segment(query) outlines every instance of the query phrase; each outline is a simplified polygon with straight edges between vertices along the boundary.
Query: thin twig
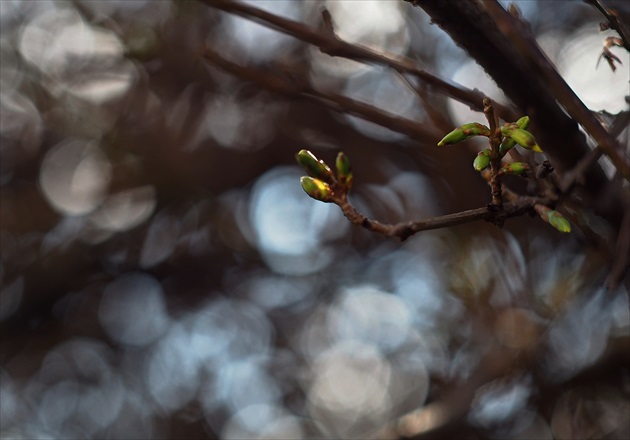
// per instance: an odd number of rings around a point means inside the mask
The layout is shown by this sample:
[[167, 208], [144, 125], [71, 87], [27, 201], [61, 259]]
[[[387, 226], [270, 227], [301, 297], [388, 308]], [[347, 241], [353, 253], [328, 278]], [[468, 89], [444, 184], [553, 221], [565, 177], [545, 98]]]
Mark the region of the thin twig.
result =
[[622, 39], [624, 48], [630, 52], [630, 32], [623, 23], [618, 17], [615, 13], [602, 4], [600, 0], [584, 0], [584, 2], [593, 6], [599, 10], [605, 17], [608, 21], [610, 23], [610, 27], [616, 31]]
[[[301, 23], [278, 16], [247, 4], [232, 0], [199, 0], [206, 5], [237, 15], [275, 30], [292, 36], [303, 41], [319, 47], [322, 52], [332, 56], [342, 57], [364, 63], [385, 66], [402, 73], [414, 75], [429, 85], [435, 90], [467, 105], [473, 110], [480, 111], [484, 110], [480, 104], [485, 94], [475, 89], [469, 89], [461, 85], [443, 80], [417, 67], [413, 61], [407, 58], [387, 56], [364, 47], [346, 42], [338, 38], [334, 32], [329, 12], [325, 8], [322, 14], [323, 30], [315, 30]], [[515, 116], [512, 111], [504, 106], [496, 106], [505, 117], [511, 118]]]
[[[566, 173], [560, 184], [559, 188], [562, 193], [566, 194], [571, 191], [574, 186], [582, 181], [586, 170], [599, 160], [603, 153], [602, 149], [597, 146], [586, 155], [580, 161], [572, 170]], [[627, 127], [630, 120], [630, 112], [626, 112], [619, 113], [611, 125], [608, 130], [611, 136], [617, 138], [621, 133]]]
[[[540, 73], [541, 68], [553, 70], [557, 80], [561, 81], [555, 69], [540, 50], [534, 51], [522, 48], [522, 39], [527, 39], [529, 44], [536, 45], [531, 33], [499, 5], [495, 5], [506, 18], [497, 20], [489, 11], [488, 1], [461, 1], [454, 8], [451, 3], [440, 0], [406, 0], [415, 5], [422, 7], [430, 16], [432, 21], [445, 31], [481, 65], [516, 105], [533, 118], [536, 124], [538, 140], [560, 174], [572, 169], [590, 150], [584, 135], [578, 128], [578, 124], [582, 124], [588, 132], [597, 134], [596, 142], [605, 138], [616, 156], [615, 165], [619, 165], [624, 177], [628, 175], [630, 167], [616, 151], [617, 143], [600, 125], [593, 130], [581, 118], [571, 117], [575, 112], [563, 110], [567, 100], [559, 96], [561, 88], [547, 79], [547, 74]], [[597, 162], [587, 170], [584, 177], [583, 200], [588, 203], [601, 199], [605, 193], [612, 203], [594, 204], [595, 213], [606, 219], [615, 227], [619, 226], [622, 215], [620, 204], [623, 195], [618, 184], [612, 187], [602, 167]], [[592, 118], [590, 112], [579, 102], [575, 107], [582, 109], [588, 114], [585, 118]], [[509, 38], [509, 32], [524, 33], [521, 37]]]
[[498, 28], [506, 38], [515, 47], [522, 57], [528, 60], [533, 74], [543, 78], [550, 89], [554, 91], [554, 96], [570, 116], [582, 126], [598, 144], [626, 180], [630, 181], [630, 164], [627, 157], [622, 156], [621, 147], [613, 136], [611, 136], [559, 74], [543, 53], [533, 38], [524, 35], [517, 20], [511, 15], [495, 0], [485, 0], [484, 4], [487, 12], [497, 24]]
[[586, 170], [599, 160], [603, 153], [603, 150], [599, 147], [597, 147], [592, 150], [571, 170], [564, 175], [559, 187], [561, 193], [568, 194], [578, 183], [582, 183], [583, 177]]
[[497, 379], [519, 370], [524, 370], [534, 364], [536, 356], [531, 354], [536, 352], [538, 346], [534, 345], [526, 350], [518, 350], [503, 346], [495, 340], [489, 340], [487, 350], [464, 381], [449, 381], [437, 392], [434, 400], [400, 417], [372, 438], [392, 438], [422, 440], [450, 438], [458, 438], [457, 426], [465, 425], [467, 416], [479, 389]]
[[322, 92], [311, 87], [306, 81], [298, 82], [285, 80], [278, 76], [266, 73], [259, 69], [239, 65], [228, 60], [209, 48], [205, 48], [201, 56], [205, 60], [233, 75], [256, 84], [262, 87], [285, 95], [307, 99], [317, 102], [337, 112], [353, 115], [400, 133], [404, 134], [418, 141], [425, 142], [439, 138], [439, 134], [424, 128], [416, 121], [400, 117], [382, 110], [377, 107], [331, 92]]
[[492, 200], [491, 204], [494, 209], [501, 209], [503, 204], [501, 186], [501, 176], [499, 172], [501, 165], [501, 156], [499, 151], [499, 147], [501, 142], [501, 133], [498, 125], [498, 117], [494, 110], [492, 101], [487, 97], [483, 98], [484, 112], [489, 123], [490, 131], [489, 141], [491, 149], [490, 160], [491, 178], [490, 183], [492, 196]]
[[515, 202], [503, 205], [501, 209], [492, 209], [486, 207], [463, 211], [456, 213], [415, 221], [387, 224], [371, 219], [358, 211], [347, 200], [345, 194], [332, 202], [339, 206], [346, 217], [352, 224], [360, 226], [370, 231], [379, 233], [388, 237], [396, 237], [403, 241], [418, 232], [435, 229], [450, 227], [480, 220], [484, 220], [501, 227], [506, 219], [524, 214], [532, 211], [534, 205], [548, 203], [548, 201], [525, 197], [520, 197]]
[[404, 81], [407, 86], [411, 88], [414, 92], [422, 101], [423, 107], [434, 126], [439, 128], [441, 132], [452, 128], [452, 125], [442, 113], [435, 109], [435, 108], [428, 98], [426, 89], [415, 83], [406, 75], [396, 71], [399, 77]]

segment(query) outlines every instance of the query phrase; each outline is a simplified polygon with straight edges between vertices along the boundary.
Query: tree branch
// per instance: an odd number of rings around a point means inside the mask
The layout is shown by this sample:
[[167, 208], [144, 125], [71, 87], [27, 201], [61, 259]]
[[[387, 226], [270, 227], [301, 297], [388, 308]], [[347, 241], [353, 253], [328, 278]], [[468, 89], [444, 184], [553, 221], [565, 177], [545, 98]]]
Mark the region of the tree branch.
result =
[[605, 17], [608, 21], [610, 25], [610, 27], [616, 31], [622, 39], [624, 48], [630, 52], [630, 32], [623, 23], [614, 12], [610, 10], [603, 5], [600, 0], [584, 0], [584, 2], [593, 6], [599, 10]]
[[499, 172], [501, 165], [501, 156], [499, 151], [499, 147], [501, 142], [501, 135], [499, 127], [498, 118], [494, 110], [492, 101], [489, 98], [485, 97], [483, 101], [484, 109], [484, 113], [489, 123], [490, 131], [489, 141], [491, 149], [490, 160], [491, 178], [490, 182], [492, 198], [492, 207], [501, 209], [503, 204], [502, 198], [501, 183], [501, 176]]
[[585, 105], [559, 74], [546, 57], [534, 39], [525, 33], [517, 20], [511, 15], [495, 0], [485, 0], [484, 4], [491, 18], [496, 21], [498, 28], [513, 46], [517, 48], [521, 56], [530, 61], [529, 65], [534, 69], [534, 73], [546, 82], [548, 88], [553, 91], [554, 96], [572, 118], [582, 126], [600, 146], [626, 180], [630, 181], [630, 162], [619, 153], [623, 150], [614, 137], [608, 133], [594, 115]]
[[[561, 193], [568, 194], [574, 187], [578, 183], [583, 182], [585, 172], [595, 163], [600, 159], [603, 153], [602, 149], [598, 146], [597, 146], [578, 162], [574, 168], [565, 174], [559, 186]], [[611, 136], [615, 137], [619, 136], [628, 125], [630, 121], [630, 111], [626, 111], [617, 115], [608, 130]]]
[[[536, 135], [546, 153], [553, 160], [554, 166], [562, 172], [572, 169], [590, 150], [585, 138], [579, 129], [576, 120], [586, 129], [614, 161], [624, 176], [630, 175], [630, 167], [617, 151], [617, 143], [572, 92], [540, 50], [526, 28], [494, 1], [477, 2], [465, 1], [455, 3], [436, 0], [405, 0], [423, 8], [430, 16], [432, 20], [444, 30], [482, 66], [518, 107], [522, 109], [530, 116], [537, 126]], [[623, 196], [618, 186], [611, 188], [603, 169], [595, 163], [584, 174], [584, 193], [593, 203], [596, 212], [609, 220], [614, 226], [619, 226], [623, 214], [619, 208]], [[615, 200], [611, 203], [597, 205], [597, 201], [604, 200], [604, 193]], [[574, 121], [557, 103], [562, 103]]]
[[[481, 104], [483, 97], [487, 95], [476, 89], [472, 90], [461, 85], [443, 80], [417, 67], [414, 62], [407, 58], [393, 58], [360, 46], [346, 42], [338, 38], [334, 32], [330, 15], [326, 8], [322, 12], [322, 17], [324, 32], [312, 29], [301, 23], [278, 16], [247, 4], [232, 0], [198, 0], [209, 6], [237, 15], [275, 30], [292, 36], [303, 41], [319, 47], [322, 52], [331, 56], [337, 56], [368, 64], [374, 64], [388, 67], [400, 73], [413, 75], [432, 87], [433, 89], [469, 106], [472, 110], [483, 111]], [[502, 114], [511, 119], [516, 119], [514, 112], [504, 106], [496, 105]]]
[[429, 131], [425, 129], [416, 121], [400, 117], [382, 110], [377, 107], [331, 92], [326, 93], [316, 90], [306, 82], [294, 77], [292, 81], [286, 80], [279, 76], [266, 73], [262, 70], [239, 65], [228, 60], [209, 48], [204, 48], [201, 57], [205, 60], [214, 65], [233, 75], [272, 91], [289, 96], [307, 99], [321, 104], [337, 112], [353, 115], [400, 133], [404, 134], [415, 140], [423, 142], [440, 138], [436, 131]]
[[519, 216], [532, 211], [535, 204], [548, 204], [547, 200], [525, 197], [520, 197], [515, 202], [504, 205], [500, 208], [491, 209], [486, 207], [463, 211], [456, 213], [414, 221], [391, 224], [386, 224], [370, 219], [358, 211], [348, 201], [344, 193], [331, 201], [338, 205], [346, 217], [352, 224], [360, 226], [370, 231], [379, 233], [388, 237], [396, 237], [403, 241], [418, 232], [454, 226], [481, 220], [487, 221], [501, 227], [507, 218]]

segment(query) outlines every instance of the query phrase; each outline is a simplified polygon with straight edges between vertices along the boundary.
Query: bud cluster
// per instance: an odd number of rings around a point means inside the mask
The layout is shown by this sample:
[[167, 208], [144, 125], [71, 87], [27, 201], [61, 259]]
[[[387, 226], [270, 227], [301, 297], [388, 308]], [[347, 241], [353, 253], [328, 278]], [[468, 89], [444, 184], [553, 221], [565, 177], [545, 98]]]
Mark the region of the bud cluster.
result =
[[[501, 140], [496, 152], [492, 149], [484, 149], [478, 153], [473, 162], [473, 168], [480, 173], [490, 166], [493, 158], [500, 161], [509, 151], [517, 145], [525, 149], [538, 153], [543, 151], [532, 133], [527, 130], [531, 119], [527, 116], [523, 116], [515, 122], [508, 122], [497, 128], [496, 133], [492, 133], [488, 127], [479, 123], [468, 123], [456, 128], [438, 142], [437, 146], [451, 145], [476, 136], [482, 136], [490, 138], [491, 145], [497, 145], [492, 142], [497, 140], [496, 136]], [[559, 212], [538, 204], [534, 208], [543, 220], [562, 232], [570, 232], [570, 224]], [[492, 170], [492, 175], [500, 176], [507, 175], [518, 175], [522, 177], [530, 177], [535, 174], [531, 165], [518, 161], [509, 163], [504, 163], [496, 170]], [[489, 182], [493, 181], [487, 173], [485, 177]]]
[[[478, 153], [473, 162], [473, 168], [480, 173], [493, 164], [493, 168], [490, 173], [482, 173], [482, 176], [492, 175], [490, 181], [493, 189], [493, 204], [496, 193], [500, 201], [494, 206], [500, 206], [501, 189], [499, 177], [503, 175], [519, 175], [523, 177], [529, 177], [533, 174], [539, 174], [532, 171], [532, 166], [527, 163], [519, 161], [501, 164], [501, 160], [515, 145], [539, 153], [543, 152], [533, 135], [527, 130], [530, 120], [528, 116], [524, 116], [512, 123], [506, 123], [501, 127], [497, 127], [494, 133], [485, 125], [478, 123], [467, 123], [453, 130], [438, 142], [438, 146], [451, 145], [476, 136], [482, 136], [490, 138], [491, 149], [485, 149]], [[302, 149], [296, 155], [296, 159], [299, 165], [307, 172], [308, 176], [301, 177], [300, 181], [303, 189], [310, 197], [323, 202], [333, 203], [343, 206], [347, 205], [346, 197], [352, 186], [353, 177], [349, 158], [342, 152], [338, 153], [335, 163], [335, 172], [323, 161], [306, 149]], [[561, 232], [568, 233], [571, 229], [569, 222], [559, 212], [541, 204], [535, 204], [533, 208], [543, 220]], [[501, 165], [494, 167], [495, 162]]]
[[301, 177], [300, 181], [303, 189], [310, 197], [323, 202], [335, 202], [335, 196], [346, 195], [351, 188], [353, 179], [349, 158], [342, 152], [338, 154], [335, 162], [336, 168], [336, 175], [324, 161], [318, 159], [314, 154], [307, 150], [303, 149], [296, 154], [297, 163], [310, 175]]

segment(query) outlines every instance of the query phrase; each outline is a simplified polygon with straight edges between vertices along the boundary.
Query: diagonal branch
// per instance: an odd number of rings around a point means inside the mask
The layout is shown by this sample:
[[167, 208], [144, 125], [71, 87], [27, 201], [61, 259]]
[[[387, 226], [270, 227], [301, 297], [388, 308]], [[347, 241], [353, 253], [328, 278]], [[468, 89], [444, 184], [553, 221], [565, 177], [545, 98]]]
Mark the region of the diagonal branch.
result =
[[[332, 27], [332, 21], [329, 13], [325, 8], [322, 12], [323, 22], [323, 30], [315, 30], [301, 23], [281, 17], [244, 3], [232, 0], [200, 0], [206, 5], [237, 15], [275, 30], [292, 36], [303, 41], [319, 47], [322, 52], [332, 56], [337, 56], [368, 64], [374, 64], [388, 67], [402, 74], [408, 74], [416, 77], [428, 84], [435, 90], [469, 106], [473, 110], [482, 112], [483, 108], [481, 104], [483, 97], [487, 95], [476, 89], [469, 89], [461, 85], [443, 80], [421, 69], [410, 59], [400, 57], [396, 58], [379, 53], [364, 47], [346, 42], [337, 37]], [[515, 113], [504, 106], [496, 105], [501, 114], [510, 119], [515, 119]]]
[[[611, 158], [624, 176], [630, 176], [630, 167], [619, 153], [617, 142], [599, 123], [567, 86], [541, 51], [526, 28], [494, 1], [463, 1], [455, 3], [438, 0], [405, 0], [425, 10], [432, 20], [445, 31], [483, 67], [512, 101], [535, 121], [538, 140], [559, 171], [564, 172], [572, 169], [590, 150], [585, 138], [579, 129], [577, 121], [589, 132]], [[616, 226], [620, 224], [622, 213], [619, 208], [623, 195], [618, 186], [612, 187], [601, 166], [594, 162], [584, 173], [583, 194], [593, 202], [595, 211]], [[604, 193], [611, 198], [612, 203], [601, 204]]]
[[630, 164], [627, 157], [623, 157], [620, 152], [623, 150], [614, 137], [608, 133], [602, 125], [564, 80], [549, 61], [533, 38], [523, 32], [522, 28], [513, 16], [503, 9], [501, 5], [494, 0], [486, 0], [484, 4], [491, 18], [495, 20], [499, 29], [511, 44], [519, 51], [521, 56], [530, 61], [529, 65], [533, 69], [535, 74], [545, 81], [567, 113], [587, 131], [626, 179], [630, 181]]
[[615, 30], [619, 35], [622, 39], [624, 48], [628, 51], [630, 51], [630, 32], [621, 20], [619, 20], [618, 16], [613, 12], [604, 6], [600, 0], [584, 0], [584, 2], [593, 6], [596, 8], [605, 16], [609, 23], [611, 28]]
[[239, 65], [228, 60], [209, 48], [205, 48], [202, 55], [203, 59], [233, 75], [256, 84], [269, 90], [289, 96], [307, 99], [321, 104], [337, 112], [353, 115], [400, 133], [404, 134], [417, 141], [424, 142], [428, 139], [432, 141], [439, 138], [439, 133], [427, 130], [416, 121], [400, 117], [382, 110], [377, 107], [331, 92], [327, 93], [317, 90], [305, 82], [287, 81], [276, 75], [266, 73], [261, 70]]

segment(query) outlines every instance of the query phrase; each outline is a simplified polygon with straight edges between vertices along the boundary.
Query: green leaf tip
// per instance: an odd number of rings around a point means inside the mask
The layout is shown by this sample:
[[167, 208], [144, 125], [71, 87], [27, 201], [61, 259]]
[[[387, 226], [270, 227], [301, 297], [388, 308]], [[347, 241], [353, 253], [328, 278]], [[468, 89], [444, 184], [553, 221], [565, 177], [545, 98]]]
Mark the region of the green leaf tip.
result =
[[333, 193], [329, 185], [321, 180], [306, 176], [301, 176], [300, 181], [303, 189], [311, 198], [324, 202], [330, 202]]
[[437, 145], [440, 146], [448, 145], [463, 141], [471, 137], [478, 136], [486, 136], [486, 137], [490, 135], [490, 129], [484, 125], [479, 123], [467, 123], [455, 129], [446, 135], [443, 139], [439, 141]]
[[296, 155], [296, 159], [299, 165], [312, 177], [318, 179], [327, 183], [332, 184], [336, 181], [333, 173], [329, 166], [321, 160], [317, 159], [315, 155], [308, 150], [302, 149]]

